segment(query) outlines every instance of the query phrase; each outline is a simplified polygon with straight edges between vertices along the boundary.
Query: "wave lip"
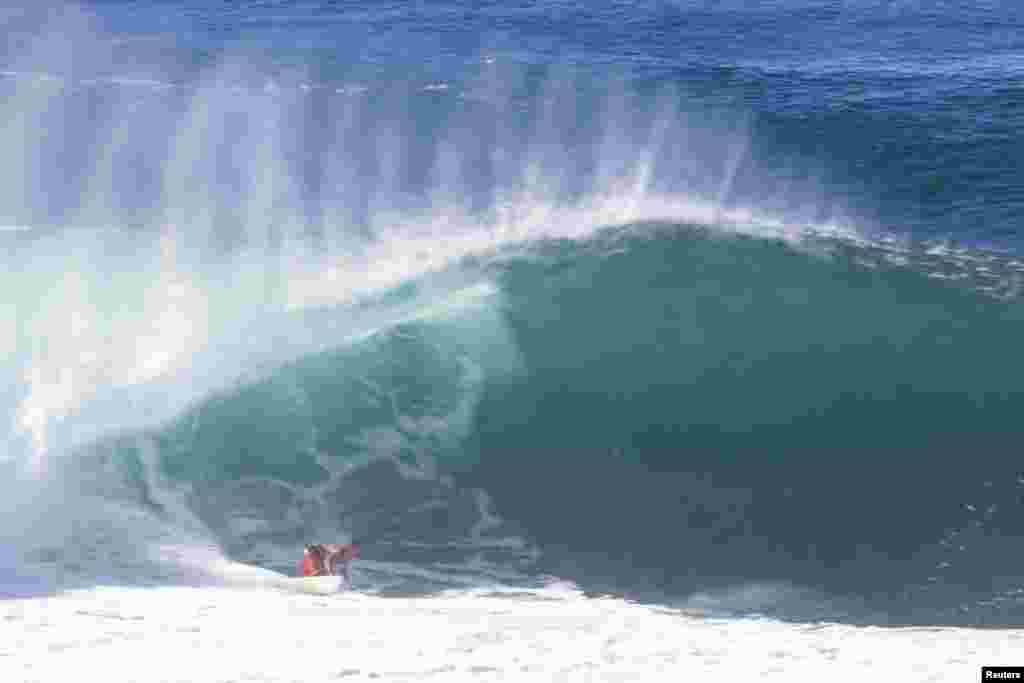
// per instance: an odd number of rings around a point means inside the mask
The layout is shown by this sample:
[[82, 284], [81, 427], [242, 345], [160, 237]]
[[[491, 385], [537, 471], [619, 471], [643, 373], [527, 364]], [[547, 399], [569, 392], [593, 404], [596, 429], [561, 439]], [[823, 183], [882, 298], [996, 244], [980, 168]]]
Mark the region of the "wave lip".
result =
[[[0, 107], [12, 124], [0, 136], [9, 152], [9, 182], [0, 184], [0, 224], [36, 226], [7, 253], [2, 285], [16, 295], [10, 305], [13, 330], [0, 330], [16, 386], [10, 440], [41, 470], [49, 456], [117, 429], [92, 429], [78, 413], [112, 395], [143, 394], [153, 385], [174, 384], [169, 408], [147, 408], [156, 418], [130, 417], [137, 429], [165, 419], [234, 378], [218, 377], [189, 390], [184, 379], [210, 348], [225, 348], [249, 367], [267, 360], [232, 336], [252, 322], [329, 306], [347, 306], [470, 261], [507, 258], [512, 251], [552, 239], [588, 240], [604, 227], [648, 221], [691, 222], [800, 240], [803, 233], [841, 224], [834, 220], [790, 220], [785, 212], [745, 202], [738, 188], [749, 161], [748, 130], [692, 117], [681, 99], [669, 92], [658, 99], [623, 89], [610, 95], [593, 83], [553, 71], [539, 78], [503, 64], [481, 63], [480, 72], [425, 95], [416, 84], [374, 82], [375, 97], [354, 99], [320, 87], [311, 64], [292, 71], [245, 55], [219, 54], [213, 64], [179, 72], [140, 53], [133, 73], [120, 73], [106, 36], [83, 9], [44, 29], [5, 69]], [[66, 46], [90, 55], [88, 62], [73, 59]], [[593, 111], [585, 126], [568, 114]], [[72, 334], [61, 329], [63, 319], [72, 321]]]

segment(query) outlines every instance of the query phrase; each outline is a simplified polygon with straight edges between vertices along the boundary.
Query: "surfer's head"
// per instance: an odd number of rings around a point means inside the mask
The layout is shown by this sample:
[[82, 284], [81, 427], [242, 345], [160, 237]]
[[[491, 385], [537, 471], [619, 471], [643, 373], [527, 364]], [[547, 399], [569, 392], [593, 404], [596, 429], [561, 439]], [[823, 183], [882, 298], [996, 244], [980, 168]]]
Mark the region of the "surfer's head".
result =
[[324, 554], [324, 551], [322, 546], [318, 544], [306, 544], [304, 547], [304, 555], [312, 555], [318, 558], [322, 558]]

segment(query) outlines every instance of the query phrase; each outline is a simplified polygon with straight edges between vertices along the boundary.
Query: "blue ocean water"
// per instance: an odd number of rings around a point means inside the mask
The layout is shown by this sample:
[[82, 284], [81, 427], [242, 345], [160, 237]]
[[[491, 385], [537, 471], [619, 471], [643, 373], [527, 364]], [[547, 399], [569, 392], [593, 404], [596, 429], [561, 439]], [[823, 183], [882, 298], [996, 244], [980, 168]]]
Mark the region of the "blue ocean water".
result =
[[[98, 498], [205, 531], [234, 558], [285, 568], [302, 540], [327, 534], [359, 538], [368, 559], [430, 569], [433, 577], [559, 574], [588, 587], [668, 600], [711, 587], [771, 581], [864, 600], [893, 619], [1017, 623], [1021, 615], [1024, 470], [1016, 453], [1020, 441], [1024, 175], [1024, 15], [1016, 2], [912, 2], [148, 2], [18, 5], [2, 11], [0, 211], [2, 345], [7, 460], [60, 483], [65, 501]], [[75, 566], [127, 544], [108, 532], [102, 545], [75, 554]], [[35, 562], [59, 563], [61, 552], [35, 550]]]

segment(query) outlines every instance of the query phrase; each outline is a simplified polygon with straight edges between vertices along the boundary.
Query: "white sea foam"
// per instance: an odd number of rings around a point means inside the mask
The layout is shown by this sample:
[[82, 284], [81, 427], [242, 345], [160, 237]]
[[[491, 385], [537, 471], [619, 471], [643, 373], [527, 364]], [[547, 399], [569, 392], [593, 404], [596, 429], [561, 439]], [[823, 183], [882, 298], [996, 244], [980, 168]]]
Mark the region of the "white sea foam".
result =
[[1008, 656], [1024, 649], [1024, 632], [1017, 630], [938, 629], [855, 627], [832, 623], [795, 624], [759, 619], [721, 620], [609, 598], [590, 599], [570, 590], [555, 589], [527, 594], [488, 594], [456, 590], [423, 597], [381, 597], [353, 593], [318, 597], [256, 587], [245, 589], [216, 588], [100, 589], [0, 602], [0, 678], [35, 683], [100, 675], [106, 680], [159, 682], [248, 681], [399, 681], [422, 680], [610, 681], [749, 680], [904, 680], [961, 681], [977, 679], [981, 666], [1005, 663]]

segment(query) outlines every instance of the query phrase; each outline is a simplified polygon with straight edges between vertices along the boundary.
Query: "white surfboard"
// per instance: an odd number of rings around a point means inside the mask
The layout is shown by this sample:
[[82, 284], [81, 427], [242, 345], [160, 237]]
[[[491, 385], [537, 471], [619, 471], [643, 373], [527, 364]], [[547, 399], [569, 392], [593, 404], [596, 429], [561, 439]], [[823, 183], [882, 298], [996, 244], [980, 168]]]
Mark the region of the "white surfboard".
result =
[[277, 583], [278, 587], [294, 592], [325, 595], [337, 593], [345, 589], [345, 582], [342, 576], [328, 575], [330, 576], [302, 577], [282, 577]]
[[220, 565], [216, 572], [227, 585], [249, 588], [274, 588], [299, 593], [326, 595], [340, 592], [346, 588], [344, 577], [339, 575], [332, 575], [312, 577], [292, 577], [272, 570], [236, 562], [227, 562]]

